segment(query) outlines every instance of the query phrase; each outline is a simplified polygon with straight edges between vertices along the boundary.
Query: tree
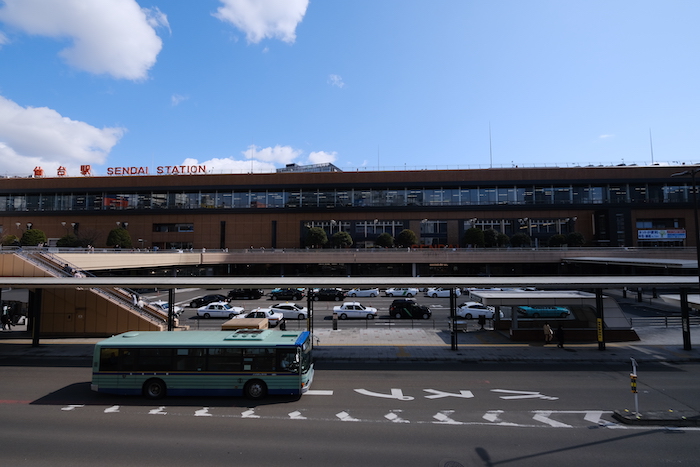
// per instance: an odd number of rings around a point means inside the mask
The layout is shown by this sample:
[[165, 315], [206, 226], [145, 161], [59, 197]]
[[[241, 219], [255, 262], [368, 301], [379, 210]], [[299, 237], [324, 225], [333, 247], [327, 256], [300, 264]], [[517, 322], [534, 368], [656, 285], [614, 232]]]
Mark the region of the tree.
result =
[[548, 239], [548, 246], [551, 247], [560, 247], [566, 244], [567, 244], [567, 237], [564, 235], [560, 234], [556, 234], [554, 235]]
[[341, 248], [345, 248], [350, 246], [353, 244], [353, 240], [349, 233], [344, 231], [336, 232], [332, 237], [331, 242], [333, 246]]
[[107, 238], [106, 246], [111, 246], [123, 248], [132, 248], [132, 241], [129, 233], [125, 228], [118, 227], [110, 231]]
[[47, 243], [47, 236], [42, 230], [38, 229], [27, 229], [22, 236], [20, 240], [21, 245], [30, 246], [36, 246], [42, 243]]
[[510, 239], [506, 234], [498, 232], [496, 239], [496, 242], [498, 247], [504, 247], [510, 244]]
[[494, 229], [490, 228], [483, 231], [484, 245], [486, 247], [496, 247], [497, 245], [497, 236], [498, 232]]
[[19, 245], [19, 239], [18, 237], [14, 235], [9, 234], [2, 237], [1, 243], [4, 247], [5, 246]]
[[56, 244], [56, 246], [61, 247], [77, 247], [81, 246], [81, 242], [75, 235], [71, 234], [67, 234], [59, 239]]
[[418, 243], [418, 238], [416, 234], [412, 230], [408, 229], [404, 229], [404, 230], [400, 232], [398, 236], [396, 237], [395, 242], [398, 246], [403, 247], [410, 247]]
[[578, 232], [572, 232], [567, 235], [567, 242], [569, 246], [574, 247], [578, 246], [582, 246], [586, 244], [585, 238], [582, 233]]
[[531, 240], [530, 236], [524, 233], [517, 233], [512, 236], [510, 240], [511, 246], [516, 247], [522, 247], [531, 245]]
[[465, 232], [464, 237], [464, 241], [465, 245], [475, 247], [483, 247], [485, 244], [484, 231], [476, 227], [472, 227]]
[[379, 247], [390, 248], [394, 246], [394, 238], [389, 233], [385, 232], [384, 232], [377, 237], [375, 241], [375, 246]]
[[319, 227], [313, 227], [308, 230], [305, 241], [305, 245], [308, 247], [319, 248], [328, 243], [328, 238], [325, 230]]

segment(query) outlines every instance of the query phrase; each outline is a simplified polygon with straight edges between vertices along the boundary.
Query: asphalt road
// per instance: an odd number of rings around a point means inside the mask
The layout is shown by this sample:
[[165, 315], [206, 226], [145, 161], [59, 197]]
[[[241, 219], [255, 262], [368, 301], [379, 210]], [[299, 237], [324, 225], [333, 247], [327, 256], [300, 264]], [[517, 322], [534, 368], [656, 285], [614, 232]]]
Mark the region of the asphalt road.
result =
[[[0, 388], [0, 464], [10, 466], [97, 466], [149, 465], [158, 466], [228, 465], [245, 466], [279, 465], [320, 466], [532, 466], [553, 465], [581, 466], [602, 465], [697, 465], [700, 458], [700, 428], [669, 429], [620, 425], [610, 416], [613, 409], [634, 408], [627, 365], [544, 365], [540, 368], [515, 364], [445, 364], [370, 365], [319, 365], [311, 393], [298, 398], [277, 397], [254, 403], [242, 398], [167, 398], [155, 404], [139, 397], [109, 396], [89, 391], [90, 367], [21, 366], [3, 367]], [[639, 368], [639, 402], [645, 409], [678, 410], [700, 409], [699, 365], [655, 365]]]

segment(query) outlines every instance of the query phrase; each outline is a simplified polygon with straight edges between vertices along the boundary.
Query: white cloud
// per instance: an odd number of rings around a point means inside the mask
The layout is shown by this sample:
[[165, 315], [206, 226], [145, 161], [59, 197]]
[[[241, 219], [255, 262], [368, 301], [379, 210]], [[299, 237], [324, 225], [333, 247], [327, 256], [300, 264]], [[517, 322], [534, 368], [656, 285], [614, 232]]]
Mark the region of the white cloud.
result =
[[331, 74], [330, 76], [329, 74], [329, 83], [333, 86], [335, 86], [339, 88], [344, 88], [345, 84], [341, 76], [335, 74]]
[[153, 28], [160, 26], [170, 29], [166, 16], [156, 8], [150, 9], [141, 9], [135, 0], [4, 0], [4, 5], [0, 10], [0, 21], [30, 34], [58, 38], [71, 38], [73, 43], [59, 54], [73, 67], [96, 74], [108, 74], [116, 78], [135, 80], [147, 78], [148, 70], [156, 63], [156, 58], [162, 47], [162, 42]]
[[60, 166], [67, 167], [70, 176], [79, 176], [79, 165], [91, 165], [104, 163], [109, 153], [127, 130], [117, 127], [100, 129], [83, 122], [72, 120], [59, 114], [55, 110], [44, 107], [22, 107], [16, 103], [0, 96], [0, 173], [14, 175], [29, 174], [36, 165], [43, 167], [47, 175], [55, 175], [55, 170]]
[[308, 6], [309, 0], [220, 0], [223, 6], [219, 7], [214, 16], [221, 20], [232, 24], [245, 33], [248, 43], [257, 43], [266, 38], [276, 38], [288, 43], [294, 43], [296, 38], [296, 27], [302, 21]]
[[274, 164], [253, 160], [246, 161], [244, 160], [237, 160], [230, 158], [215, 158], [200, 162], [197, 159], [189, 158], [183, 162], [183, 165], [205, 165], [208, 173], [266, 173], [275, 172], [276, 168]]
[[321, 151], [317, 152], [310, 152], [308, 159], [309, 164], [334, 163], [337, 159], [337, 152], [329, 152], [331, 153]]
[[608, 134], [603, 134], [598, 137], [601, 139], [613, 138], [616, 135]]
[[171, 104], [172, 106], [176, 106], [180, 104], [182, 102], [188, 99], [189, 99], [189, 97], [180, 95], [178, 94], [173, 94], [171, 97]]
[[[276, 168], [293, 162], [302, 155], [302, 151], [294, 149], [288, 146], [280, 146], [261, 148], [251, 145], [242, 153], [247, 160], [237, 160], [233, 158], [215, 158], [201, 162], [193, 158], [186, 159], [182, 165], [205, 165], [209, 173], [262, 173], [275, 172]], [[329, 152], [319, 151], [310, 153], [307, 161], [301, 161], [300, 164], [316, 164], [336, 161], [337, 152]]]
[[279, 146], [263, 148], [259, 148], [255, 145], [251, 145], [243, 153], [246, 159], [251, 159], [280, 164], [287, 164], [292, 162], [303, 153], [301, 152], [303, 151], [294, 149], [289, 146]]
[[0, 46], [9, 43], [9, 40], [5, 34], [3, 34], [0, 30]]

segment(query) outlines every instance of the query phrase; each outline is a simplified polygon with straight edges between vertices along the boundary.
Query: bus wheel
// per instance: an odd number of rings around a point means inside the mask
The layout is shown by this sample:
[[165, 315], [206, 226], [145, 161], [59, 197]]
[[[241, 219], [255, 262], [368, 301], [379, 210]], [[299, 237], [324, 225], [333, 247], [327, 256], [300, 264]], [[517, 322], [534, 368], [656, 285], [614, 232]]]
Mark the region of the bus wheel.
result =
[[259, 380], [252, 380], [247, 382], [244, 388], [244, 395], [251, 399], [261, 399], [266, 395], [267, 389], [266, 385], [263, 381]]
[[142, 391], [144, 396], [149, 399], [159, 399], [164, 397], [166, 393], [166, 385], [162, 380], [153, 378], [146, 381], [143, 386]]

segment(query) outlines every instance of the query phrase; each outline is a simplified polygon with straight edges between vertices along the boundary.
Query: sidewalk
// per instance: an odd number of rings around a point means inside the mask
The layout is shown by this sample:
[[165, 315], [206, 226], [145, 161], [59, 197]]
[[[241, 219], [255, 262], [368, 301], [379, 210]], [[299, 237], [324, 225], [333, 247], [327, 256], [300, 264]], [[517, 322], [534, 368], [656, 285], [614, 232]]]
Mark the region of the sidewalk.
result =
[[[567, 362], [608, 363], [629, 363], [632, 357], [638, 362], [665, 362], [669, 363], [700, 362], [700, 345], [698, 336], [692, 350], [683, 350], [682, 332], [680, 328], [641, 327], [636, 330], [642, 340], [636, 342], [606, 343], [605, 350], [599, 350], [598, 343], [569, 343], [562, 350], [554, 344], [523, 342], [513, 342], [502, 332], [488, 330], [484, 331], [458, 332], [457, 350], [451, 350], [451, 334], [445, 330], [397, 328], [332, 330], [323, 328], [314, 332], [314, 357], [316, 361], [363, 362], [371, 363], [404, 361], [409, 362], [518, 362], [559, 363]], [[0, 359], [20, 356], [54, 358], [91, 358], [94, 344], [100, 338], [83, 338], [41, 339], [39, 347], [32, 347], [32, 337], [25, 331], [0, 332]], [[694, 330], [696, 337], [700, 332], [700, 328], [691, 328], [691, 344]]]

